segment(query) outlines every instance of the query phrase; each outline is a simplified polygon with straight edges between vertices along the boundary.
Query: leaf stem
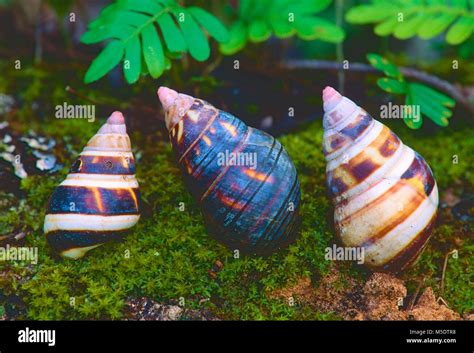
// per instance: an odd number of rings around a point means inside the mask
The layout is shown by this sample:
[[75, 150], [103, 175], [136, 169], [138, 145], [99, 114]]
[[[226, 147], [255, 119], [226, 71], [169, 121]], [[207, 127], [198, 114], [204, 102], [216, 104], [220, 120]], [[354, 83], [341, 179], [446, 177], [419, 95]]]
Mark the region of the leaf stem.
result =
[[165, 13], [169, 12], [174, 9], [173, 8], [172, 6], [167, 6], [157, 13], [149, 18], [148, 20], [138, 27], [136, 29], [132, 34], [123, 40], [121, 42], [126, 43], [131, 39], [142, 32], [144, 28], [150, 24], [155, 22], [159, 17]]
[[[474, 106], [464, 94], [460, 88], [436, 76], [415, 69], [403, 67], [399, 67], [399, 69], [404, 76], [409, 78], [413, 78], [417, 80], [428, 84], [448, 94], [463, 106], [469, 112], [474, 113]], [[344, 70], [340, 62], [321, 60], [289, 60], [282, 63], [283, 67], [287, 69], [302, 69], [325, 70]], [[370, 65], [363, 63], [356, 63], [350, 63], [349, 71], [382, 74], [383, 72], [374, 68]], [[471, 119], [474, 119], [474, 114], [470, 114]]]

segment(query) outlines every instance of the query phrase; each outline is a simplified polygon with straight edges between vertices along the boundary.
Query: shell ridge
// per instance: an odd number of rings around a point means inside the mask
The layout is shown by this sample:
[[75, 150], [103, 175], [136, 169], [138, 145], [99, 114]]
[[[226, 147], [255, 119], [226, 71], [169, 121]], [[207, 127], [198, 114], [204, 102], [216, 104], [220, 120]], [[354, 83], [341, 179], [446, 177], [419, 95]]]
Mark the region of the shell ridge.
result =
[[[375, 185], [374, 182], [378, 179], [380, 180], [389, 174], [392, 169], [400, 160], [403, 155], [403, 150], [405, 145], [400, 144], [400, 145], [394, 155], [364, 180], [359, 183], [354, 185], [350, 188], [339, 195], [335, 198], [336, 204], [342, 201], [354, 198], [364, 193], [369, 190]], [[390, 175], [390, 179], [398, 177], [396, 176]]]
[[[260, 183], [257, 188], [247, 202], [240, 210], [229, 225], [229, 227], [233, 226], [236, 222], [238, 218], [239, 218], [259, 192], [270, 176], [275, 168], [281, 155], [284, 150], [282, 145], [278, 143], [278, 144], [280, 148], [275, 159], [275, 161], [263, 180]], [[273, 140], [277, 141], [276, 139]]]
[[[339, 150], [334, 151], [334, 152], [329, 154], [325, 157], [327, 162], [334, 160], [340, 157], [340, 155], [344, 154], [344, 152], [348, 150], [351, 146], [345, 146], [345, 147]], [[358, 143], [366, 137], [375, 126], [375, 119], [371, 118], [372, 120], [370, 124], [365, 131], [354, 140], [353, 141], [354, 145]]]
[[[219, 110], [216, 110], [216, 114], [212, 117], [206, 125], [204, 129], [202, 130], [198, 136], [183, 153], [180, 157], [178, 161], [178, 163], [182, 163], [181, 162], [194, 146], [201, 140], [203, 136], [210, 127], [214, 122], [219, 114]], [[187, 113], [182, 117], [183, 120]]]
[[[299, 181], [296, 174], [295, 179], [289, 193], [288, 194], [277, 213], [274, 217], [271, 217], [272, 222], [267, 226], [262, 235], [257, 241], [256, 245], [259, 244], [261, 240], [268, 243], [274, 241], [279, 242], [281, 238], [283, 238], [285, 233], [280, 234], [280, 229], [286, 225], [288, 218], [291, 218], [291, 211], [286, 212], [284, 217], [280, 222], [275, 220], [279, 220], [283, 212], [286, 208], [285, 205], [287, 205], [290, 199], [294, 199], [299, 202], [299, 196], [297, 195], [299, 188]], [[273, 238], [269, 238], [270, 233], [271, 234], [281, 235], [275, 239], [275, 235]], [[274, 228], [277, 224], [278, 226], [275, 231]], [[295, 209], [297, 209], [297, 205], [295, 205]]]
[[[201, 196], [199, 201], [202, 202], [212, 190], [216, 185], [221, 178], [226, 174], [228, 170], [231, 166], [227, 165], [226, 165], [216, 177], [214, 180], [209, 186], [205, 193]], [[236, 148], [237, 152], [235, 153], [240, 153], [245, 147], [247, 141], [252, 132], [252, 128], [248, 127], [247, 128], [241, 141], [237, 146]], [[213, 163], [212, 159], [209, 163]]]
[[[243, 147], [239, 149], [239, 153], [240, 152], [244, 149], [247, 144], [248, 146], [248, 141], [253, 130], [253, 128], [249, 127], [247, 131], [249, 131], [249, 132], [241, 145], [240, 143], [238, 147], [242, 146]], [[272, 153], [272, 151], [276, 144], [276, 140], [277, 139], [273, 138], [272, 144], [267, 155], [264, 160], [264, 164], [267, 162], [270, 157]], [[241, 196], [245, 194], [245, 193], [253, 182], [253, 180], [249, 180], [249, 181], [242, 190], [240, 194], [238, 195]], [[228, 170], [230, 166], [226, 166], [226, 167], [223, 172]], [[230, 209], [226, 212], [225, 216], [227, 216], [230, 211]], [[237, 201], [237, 199], [233, 201], [233, 206]], [[204, 194], [201, 199], [202, 201], [204, 198]], [[209, 186], [208, 192], [209, 191], [211, 191]], [[221, 174], [218, 175], [221, 176]]]
[[[402, 222], [388, 232], [374, 239], [367, 239], [365, 244], [361, 245], [366, 249], [366, 255], [370, 258], [374, 252], [378, 251], [382, 247], [386, 247], [391, 238], [407, 237], [406, 234], [414, 233], [409, 239], [408, 243], [404, 242], [404, 246], [400, 242], [396, 243], [399, 246], [389, 254], [392, 258], [403, 252], [406, 247], [418, 237], [416, 236], [427, 227], [432, 218], [436, 216], [437, 207], [433, 207], [433, 202], [437, 202], [437, 189], [433, 189], [431, 197], [434, 199], [425, 198], [421, 204]], [[393, 242], [389, 243], [392, 249], [394, 247]]]
[[[327, 131], [328, 135], [332, 135], [339, 132], [350, 124], [359, 114], [365, 111], [359, 106], [357, 106], [353, 113], [346, 117], [335, 125], [328, 129]], [[337, 106], [333, 109], [334, 111], [337, 107]], [[331, 113], [327, 113], [323, 115], [330, 114]]]
[[[205, 165], [201, 167], [202, 164], [207, 158], [218, 146], [214, 146], [210, 149], [208, 149], [207, 153], [203, 156], [199, 164], [195, 165], [194, 168], [193, 173], [200, 169], [200, 171], [198, 174], [194, 175], [194, 177], [198, 177], [202, 175], [202, 174], [210, 164], [214, 162], [214, 160], [210, 159]], [[243, 122], [237, 119], [239, 122], [236, 128], [240, 127], [242, 125], [246, 126], [247, 128], [244, 133], [242, 140], [246, 140], [246, 135], [248, 128]], [[240, 147], [240, 146], [242, 142], [240, 140], [236, 147]], [[229, 141], [233, 138], [231, 137], [225, 141]], [[242, 150], [240, 149], [237, 151], [239, 152]]]

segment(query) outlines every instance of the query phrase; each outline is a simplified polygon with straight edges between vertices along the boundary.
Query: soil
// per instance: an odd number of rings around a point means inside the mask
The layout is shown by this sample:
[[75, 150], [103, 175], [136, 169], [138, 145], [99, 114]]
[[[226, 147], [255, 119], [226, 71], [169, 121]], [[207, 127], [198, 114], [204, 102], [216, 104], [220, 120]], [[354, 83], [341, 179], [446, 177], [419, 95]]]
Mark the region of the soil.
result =
[[[341, 277], [340, 273], [334, 267], [329, 274], [321, 279], [319, 283], [313, 284], [310, 278], [306, 277], [300, 278], [295, 285], [287, 287], [269, 294], [270, 298], [278, 298], [288, 301], [292, 298], [301, 305], [309, 305], [315, 309], [324, 312], [332, 312], [346, 320], [459, 320], [463, 319], [459, 314], [446, 306], [441, 297], [437, 300], [431, 287], [425, 288], [420, 296], [413, 301], [407, 297], [407, 289], [403, 281], [390, 274], [382, 273], [373, 273], [365, 283], [360, 283], [354, 279], [349, 279], [344, 287], [340, 289]], [[464, 319], [473, 320], [473, 315], [466, 315]]]
[[137, 320], [141, 321], [145, 320], [152, 321], [156, 320], [159, 321], [176, 321], [181, 320], [204, 321], [214, 321], [219, 319], [208, 312], [203, 310], [198, 310], [186, 309], [178, 305], [170, 303], [164, 304], [145, 297], [139, 298], [131, 298], [126, 302], [125, 315], [124, 313], [125, 320]]

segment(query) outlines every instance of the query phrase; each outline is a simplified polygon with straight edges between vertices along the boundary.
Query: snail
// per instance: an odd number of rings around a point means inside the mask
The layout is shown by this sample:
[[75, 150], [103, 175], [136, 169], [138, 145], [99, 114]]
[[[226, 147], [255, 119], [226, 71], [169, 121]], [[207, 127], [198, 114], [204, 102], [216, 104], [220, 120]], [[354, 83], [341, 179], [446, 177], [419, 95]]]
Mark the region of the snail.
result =
[[165, 120], [172, 147], [176, 155], [185, 183], [200, 206], [210, 234], [233, 250], [238, 250], [245, 254], [268, 255], [290, 243], [295, 237], [295, 233], [298, 223], [298, 211], [300, 200], [300, 185], [294, 165], [284, 148], [276, 139], [264, 132], [248, 126], [242, 121], [230, 114], [220, 110], [205, 101], [175, 91], [165, 87], [160, 87], [158, 95], [165, 112]]
[[139, 220], [140, 196], [137, 181], [135, 177], [135, 163], [123, 115], [119, 112], [114, 112], [107, 121], [89, 141], [77, 160], [72, 166], [66, 178], [54, 191], [49, 200], [44, 223], [44, 232], [50, 247], [64, 257], [74, 259], [81, 258], [89, 251], [109, 241], [121, 239], [128, 229], [135, 225]]
[[438, 189], [430, 167], [420, 155], [401, 141], [390, 129], [370, 116], [366, 111], [330, 87], [326, 87], [323, 92], [324, 118], [323, 152], [327, 161], [326, 172], [327, 186], [334, 205], [334, 218], [335, 230], [345, 247], [362, 247], [364, 251], [364, 262], [366, 266], [375, 271], [398, 273], [412, 265], [422, 252], [432, 232], [436, 218], [438, 202]]

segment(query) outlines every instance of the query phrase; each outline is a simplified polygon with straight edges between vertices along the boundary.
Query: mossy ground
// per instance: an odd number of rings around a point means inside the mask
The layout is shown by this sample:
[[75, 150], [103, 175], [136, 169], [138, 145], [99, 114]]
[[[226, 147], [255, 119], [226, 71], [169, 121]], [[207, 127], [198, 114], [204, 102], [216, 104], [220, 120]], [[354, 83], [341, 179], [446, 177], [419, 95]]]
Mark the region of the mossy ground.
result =
[[[312, 278], [314, 284], [335, 265], [343, 274], [340, 285], [345, 286], [344, 278], [354, 277], [362, 282], [369, 276], [366, 270], [346, 263], [337, 265], [324, 259], [324, 249], [335, 242], [332, 226], [331, 205], [325, 190], [325, 163], [321, 150], [322, 128], [319, 120], [302, 127], [296, 132], [279, 138], [296, 164], [302, 186], [301, 227], [298, 239], [286, 249], [268, 257], [234, 257], [232, 252], [208, 236], [200, 211], [183, 184], [169, 145], [162, 136], [146, 136], [138, 132], [131, 134], [132, 143], [139, 153], [137, 176], [140, 184], [143, 201], [143, 213], [140, 222], [123, 242], [100, 247], [80, 261], [58, 259], [48, 248], [42, 230], [45, 206], [54, 187], [64, 178], [73, 159], [64, 160], [66, 166], [61, 173], [53, 176], [32, 176], [21, 183], [27, 198], [19, 200], [8, 194], [1, 194], [0, 217], [1, 233], [27, 231], [26, 245], [39, 247], [39, 261], [37, 265], [25, 263], [0, 263], [0, 312], [20, 312], [20, 318], [41, 319], [116, 319], [122, 318], [127, 298], [147, 296], [159, 302], [180, 303], [189, 308], [203, 308], [224, 319], [339, 319], [335, 314], [317, 312], [297, 303], [293, 305], [268, 295], [273, 291], [294, 283], [303, 276]], [[450, 259], [446, 273], [444, 299], [461, 314], [473, 309], [473, 291], [470, 285], [473, 267], [472, 228], [443, 214], [428, 246], [417, 264], [401, 276], [413, 291], [424, 276], [424, 286], [431, 285], [439, 296], [440, 280], [445, 255], [451, 250], [458, 249], [459, 259]], [[472, 192], [474, 181], [474, 129], [449, 127], [430, 134], [419, 131], [410, 131], [400, 123], [393, 128], [405, 142], [423, 155], [434, 171], [442, 197], [445, 189], [455, 189], [455, 193]], [[68, 141], [78, 152], [104, 120], [92, 123], [82, 120], [53, 121], [46, 119], [42, 122], [35, 120], [26, 126], [27, 112], [20, 110], [18, 120], [11, 122], [20, 129], [25, 126], [37, 128], [37, 132]], [[215, 278], [208, 274], [218, 259], [224, 266]], [[59, 90], [53, 90], [61, 101], [63, 93]], [[453, 165], [453, 155], [458, 155], [458, 163]], [[185, 206], [185, 211], [179, 210], [181, 201]]]

